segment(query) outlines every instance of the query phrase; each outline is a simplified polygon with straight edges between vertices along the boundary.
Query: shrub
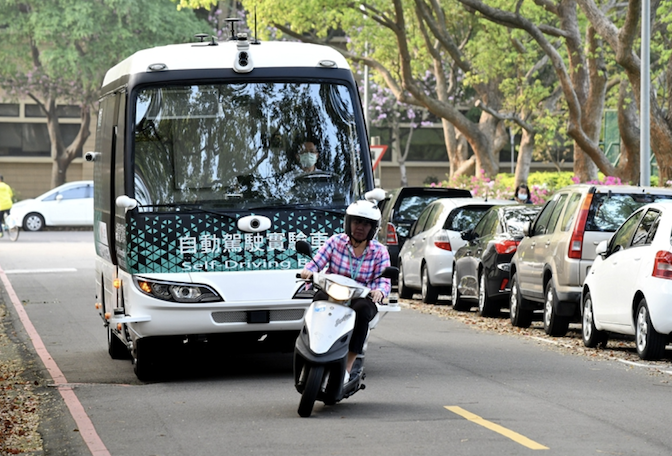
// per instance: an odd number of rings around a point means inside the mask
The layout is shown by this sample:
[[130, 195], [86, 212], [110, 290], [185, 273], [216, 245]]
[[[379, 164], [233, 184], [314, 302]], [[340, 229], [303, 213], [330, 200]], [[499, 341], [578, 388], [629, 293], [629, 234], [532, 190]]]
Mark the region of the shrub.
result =
[[[513, 198], [515, 187], [515, 175], [508, 173], [498, 174], [493, 180], [486, 176], [482, 170], [477, 176], [461, 176], [438, 183], [430, 186], [469, 189], [474, 197], [501, 199], [509, 199]], [[578, 178], [574, 176], [572, 172], [533, 172], [528, 177], [528, 184], [533, 204], [544, 204], [558, 189], [578, 182]], [[597, 180], [588, 182], [589, 184], [612, 185], [621, 185], [621, 179], [600, 174]], [[668, 184], [672, 186], [672, 181]]]

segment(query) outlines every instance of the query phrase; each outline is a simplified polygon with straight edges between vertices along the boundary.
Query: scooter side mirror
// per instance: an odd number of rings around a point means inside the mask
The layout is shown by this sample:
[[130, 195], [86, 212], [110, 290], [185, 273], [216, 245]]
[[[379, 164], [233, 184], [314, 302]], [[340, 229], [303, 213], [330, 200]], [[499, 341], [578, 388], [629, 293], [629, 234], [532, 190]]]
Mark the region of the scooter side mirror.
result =
[[385, 278], [396, 280], [397, 279], [399, 274], [399, 269], [396, 267], [390, 266], [385, 268], [380, 276], [380, 277]]
[[296, 242], [295, 246], [297, 252], [312, 258], [312, 250], [311, 246], [307, 241], [303, 240], [300, 240]]

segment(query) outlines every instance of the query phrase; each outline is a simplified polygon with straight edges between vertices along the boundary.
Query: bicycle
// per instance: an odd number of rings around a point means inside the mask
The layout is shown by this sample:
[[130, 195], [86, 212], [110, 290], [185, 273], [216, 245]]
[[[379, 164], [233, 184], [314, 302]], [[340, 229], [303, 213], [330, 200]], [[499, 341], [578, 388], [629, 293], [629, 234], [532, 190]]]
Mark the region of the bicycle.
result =
[[0, 225], [0, 237], [2, 237], [6, 231], [10, 240], [13, 241], [17, 241], [19, 236], [20, 227], [11, 215], [5, 213], [1, 224]]

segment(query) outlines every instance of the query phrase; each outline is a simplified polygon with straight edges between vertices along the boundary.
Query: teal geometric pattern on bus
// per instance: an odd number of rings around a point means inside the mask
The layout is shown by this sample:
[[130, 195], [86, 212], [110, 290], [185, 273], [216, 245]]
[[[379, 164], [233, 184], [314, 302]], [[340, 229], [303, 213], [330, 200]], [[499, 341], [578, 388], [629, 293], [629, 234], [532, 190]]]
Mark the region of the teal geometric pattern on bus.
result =
[[157, 273], [299, 269], [307, 262], [305, 258], [299, 258], [294, 247], [296, 241], [302, 239], [312, 244], [314, 251], [332, 235], [342, 231], [342, 214], [310, 210], [292, 210], [253, 214], [268, 217], [271, 221], [271, 229], [260, 233], [247, 233], [237, 230], [237, 219], [252, 214], [244, 213], [220, 215], [206, 213], [178, 214], [137, 213], [130, 217], [126, 257], [129, 273]]

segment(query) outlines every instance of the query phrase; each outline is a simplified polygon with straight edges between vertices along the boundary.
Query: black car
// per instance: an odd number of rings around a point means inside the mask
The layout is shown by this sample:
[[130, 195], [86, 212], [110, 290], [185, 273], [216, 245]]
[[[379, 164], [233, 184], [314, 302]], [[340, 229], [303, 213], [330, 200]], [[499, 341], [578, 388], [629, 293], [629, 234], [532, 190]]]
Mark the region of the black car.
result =
[[464, 189], [424, 187], [402, 187], [387, 192], [386, 198], [378, 204], [382, 214], [381, 228], [378, 234], [377, 240], [388, 248], [392, 266], [398, 266], [398, 254], [409, 233], [410, 227], [418, 218], [423, 209], [430, 203], [440, 198], [468, 198], [472, 197], [471, 191]]
[[529, 205], [494, 206], [487, 211], [473, 229], [461, 233], [462, 238], [468, 242], [455, 252], [453, 271], [452, 303], [455, 310], [469, 310], [474, 302], [478, 301], [478, 313], [482, 316], [493, 316], [508, 304], [509, 288], [509, 274], [510, 262], [523, 236], [523, 226], [532, 222], [542, 207]]

